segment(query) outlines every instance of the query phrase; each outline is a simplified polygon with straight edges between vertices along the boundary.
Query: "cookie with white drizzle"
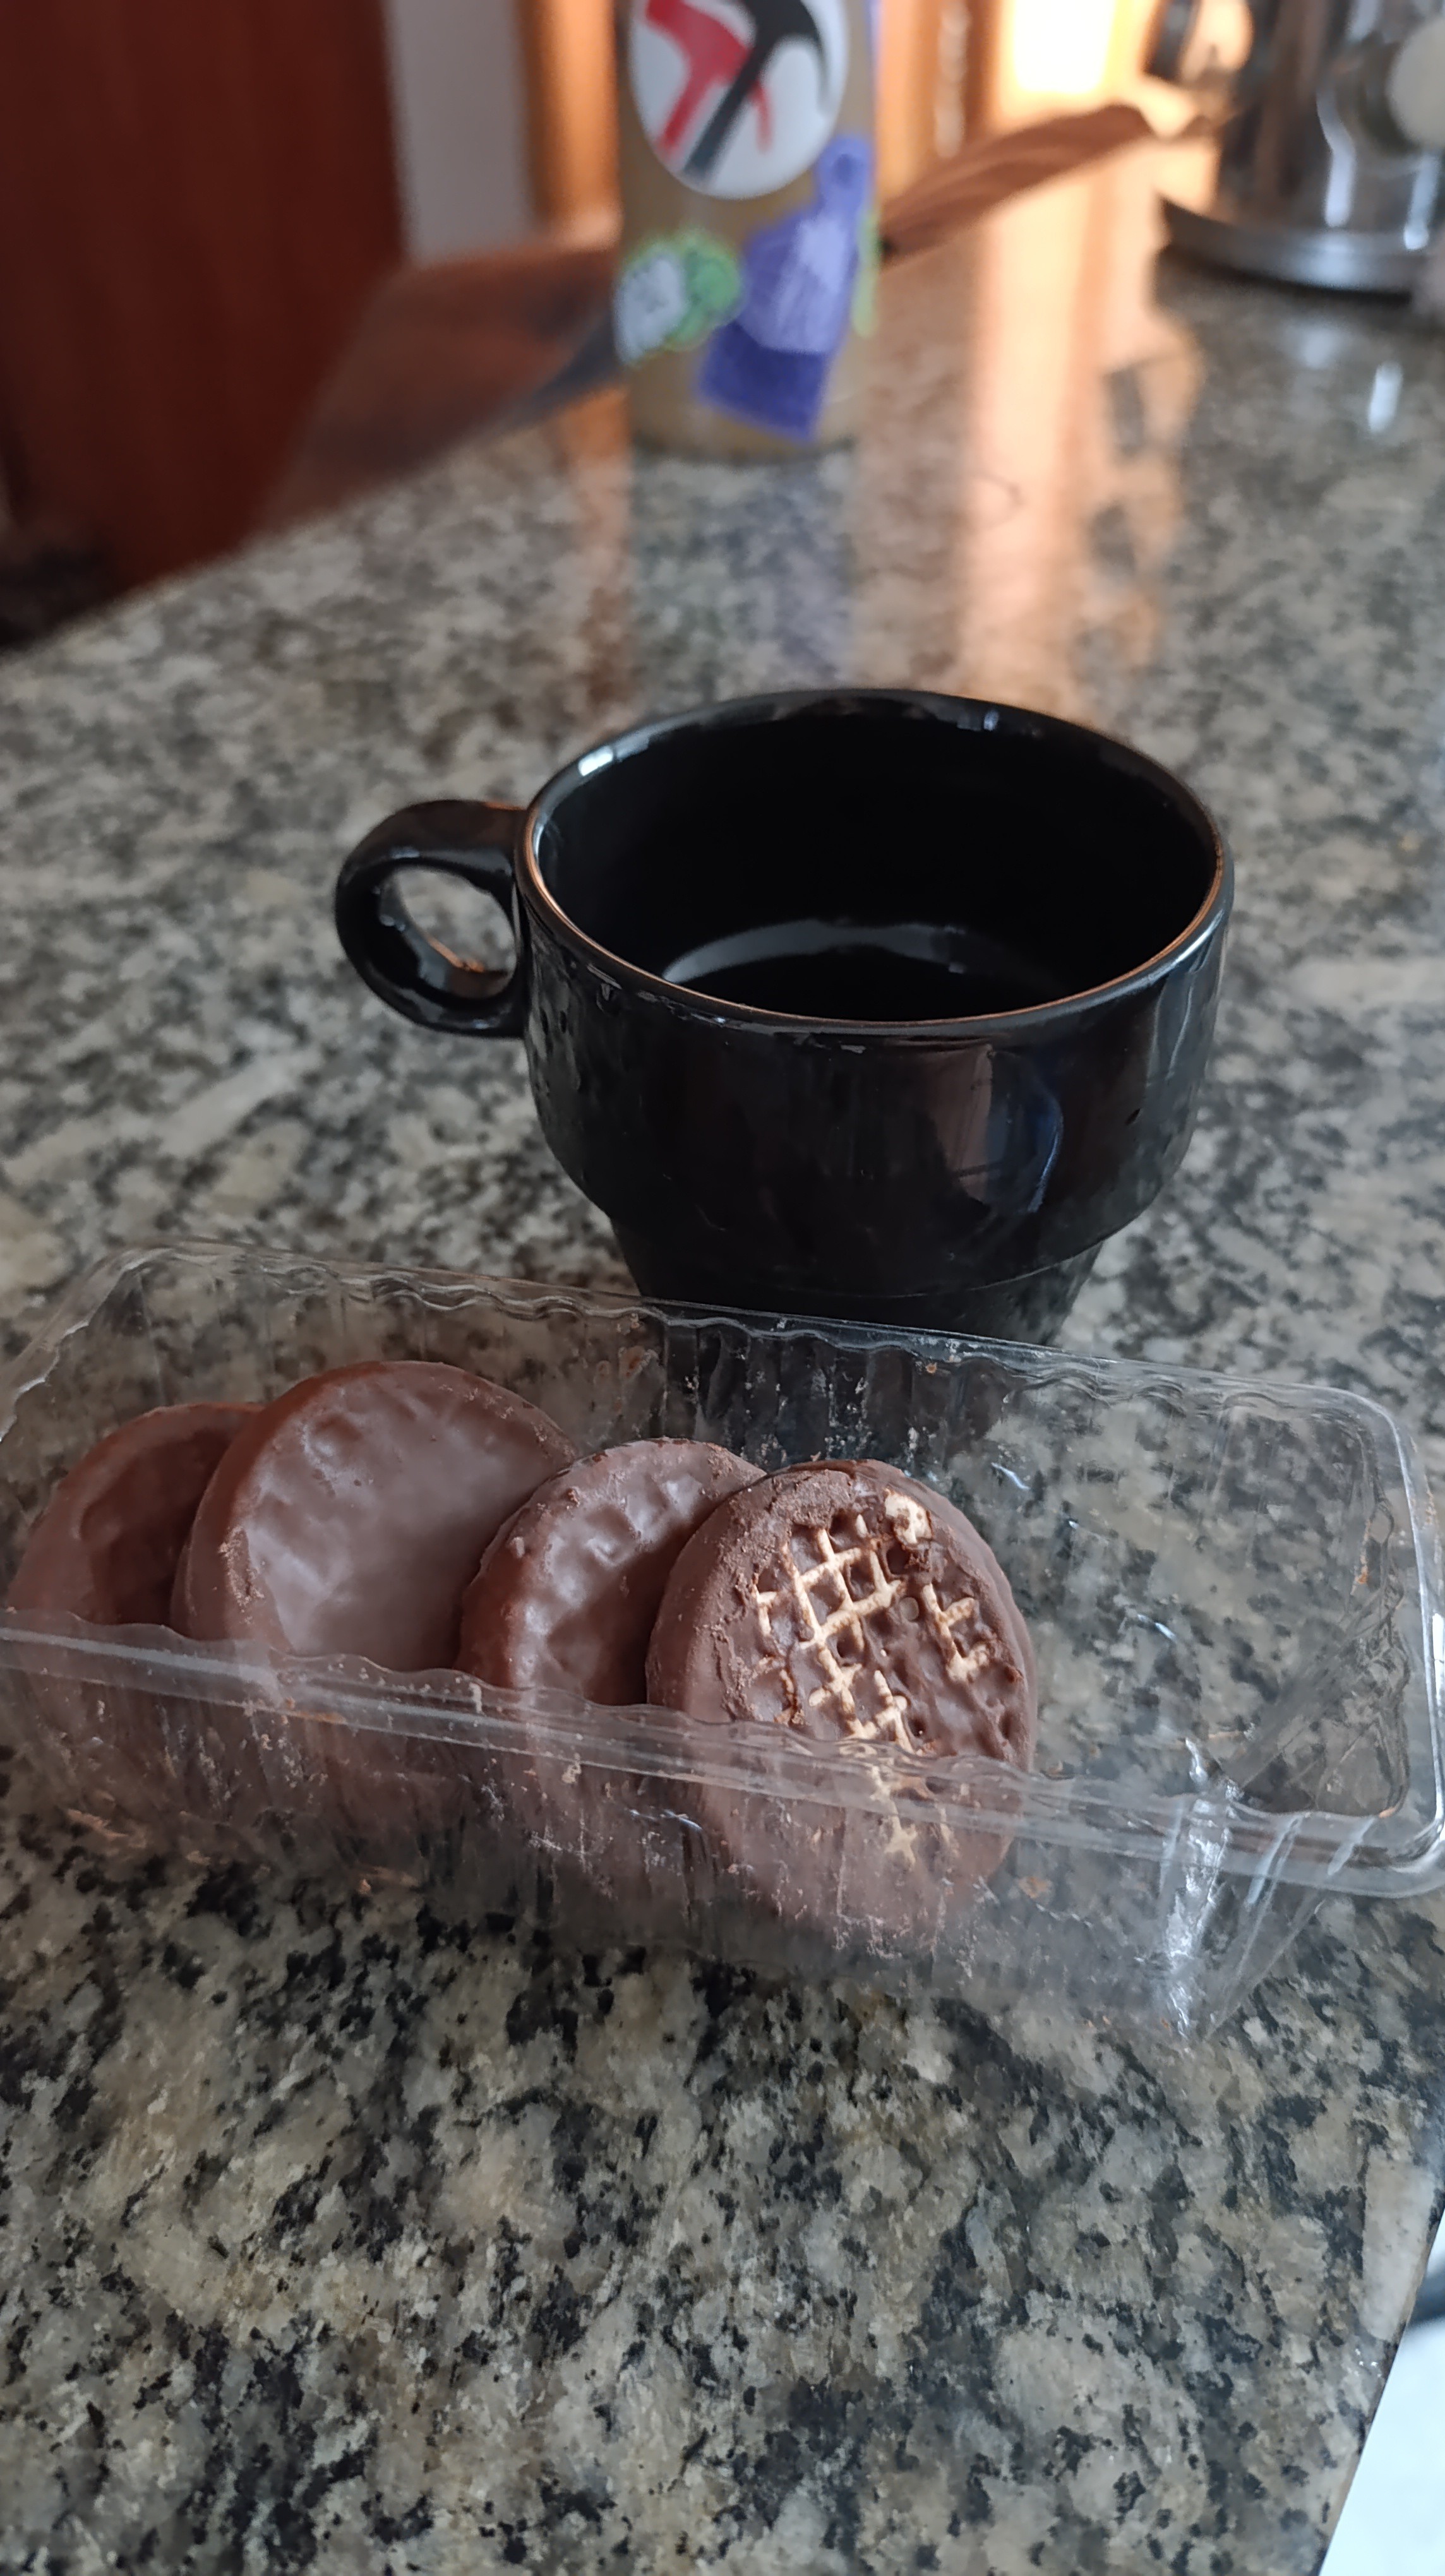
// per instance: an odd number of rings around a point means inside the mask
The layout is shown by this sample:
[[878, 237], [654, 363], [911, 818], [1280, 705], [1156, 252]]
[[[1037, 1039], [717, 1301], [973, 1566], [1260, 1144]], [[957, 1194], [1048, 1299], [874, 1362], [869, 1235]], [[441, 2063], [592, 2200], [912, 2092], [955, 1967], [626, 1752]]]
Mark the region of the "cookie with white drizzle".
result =
[[968, 1518], [944, 1497], [875, 1460], [798, 1465], [743, 1489], [710, 1514], [677, 1560], [654, 1627], [648, 1666], [649, 1698], [692, 1715], [785, 1725], [812, 1738], [891, 1741], [914, 1753], [977, 1751], [1026, 1767], [1031, 1757], [1035, 1719], [1034, 1666], [1027, 1631], [999, 1562]]
[[[689, 1717], [757, 1730], [757, 1750], [783, 1730], [818, 1744], [891, 1747], [932, 1760], [975, 1753], [1022, 1771], [1032, 1764], [1037, 1709], [1034, 1661], [1026, 1627], [999, 1562], [968, 1518], [944, 1497], [879, 1461], [795, 1465], [734, 1495], [711, 1514], [680, 1554], [662, 1601], [647, 1660], [649, 1701]], [[867, 1791], [890, 1797], [893, 1815], [882, 1821], [802, 1802], [790, 1819], [774, 1797], [705, 1791], [700, 1819], [725, 1863], [792, 1913], [838, 1902], [852, 1915], [917, 1919], [919, 1904], [986, 1877], [1002, 1858], [1006, 1837], [945, 1832], [936, 1793], [915, 1765], [895, 1766], [868, 1763]], [[966, 1808], [978, 1789], [960, 1776], [948, 1802]]]

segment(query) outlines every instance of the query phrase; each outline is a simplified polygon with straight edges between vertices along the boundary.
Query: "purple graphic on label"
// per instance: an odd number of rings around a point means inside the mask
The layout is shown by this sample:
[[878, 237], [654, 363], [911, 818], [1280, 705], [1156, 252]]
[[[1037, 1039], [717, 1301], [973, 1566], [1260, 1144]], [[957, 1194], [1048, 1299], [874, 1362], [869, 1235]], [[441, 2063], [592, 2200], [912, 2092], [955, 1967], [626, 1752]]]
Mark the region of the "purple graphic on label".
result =
[[816, 430], [834, 360], [848, 334], [860, 256], [860, 225], [872, 191], [872, 150], [863, 136], [837, 135], [815, 163], [815, 202], [756, 233], [741, 252], [742, 301], [736, 316], [716, 332], [707, 346], [697, 381], [700, 398], [749, 423], [805, 441]]

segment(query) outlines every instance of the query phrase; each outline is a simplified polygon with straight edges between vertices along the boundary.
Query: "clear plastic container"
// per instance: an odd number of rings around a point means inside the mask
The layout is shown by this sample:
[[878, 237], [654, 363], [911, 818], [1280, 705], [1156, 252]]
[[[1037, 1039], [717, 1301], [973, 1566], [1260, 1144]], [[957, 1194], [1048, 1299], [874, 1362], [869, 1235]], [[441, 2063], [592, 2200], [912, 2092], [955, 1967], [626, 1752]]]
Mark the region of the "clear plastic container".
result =
[[[105, 1429], [152, 1405], [195, 1397], [265, 1398], [317, 1368], [367, 1356], [441, 1357], [504, 1382], [543, 1406], [583, 1449], [664, 1433], [719, 1441], [770, 1468], [807, 1455], [880, 1456], [943, 1488], [977, 1520], [1007, 1570], [1036, 1642], [1041, 1700], [1037, 1769], [1025, 1776], [976, 1755], [931, 1762], [871, 1746], [822, 1751], [789, 1736], [554, 1700], [529, 1706], [456, 1674], [396, 1677], [354, 1660], [288, 1663], [157, 1632], [0, 1620], [0, 1722], [52, 1798], [113, 1843], [283, 1854], [363, 1884], [398, 1878], [434, 1889], [436, 1903], [545, 1923], [584, 1946], [664, 1940], [762, 1968], [965, 1997], [985, 2009], [1027, 1990], [1090, 2016], [1192, 2032], [1214, 2024], [1277, 1958], [1325, 1890], [1414, 1897], [1445, 1881], [1440, 1549], [1428, 1494], [1407, 1440], [1382, 1410], [1354, 1395], [939, 1336], [665, 1311], [613, 1296], [191, 1243], [112, 1257], [72, 1291], [0, 1390], [0, 1571], [7, 1583], [30, 1524], [63, 1473]], [[808, 1840], [807, 1905], [788, 1900], [789, 1852]], [[998, 1864], [985, 1886], [961, 1862], [983, 1839]], [[719, 1798], [734, 1827], [718, 1848]]]

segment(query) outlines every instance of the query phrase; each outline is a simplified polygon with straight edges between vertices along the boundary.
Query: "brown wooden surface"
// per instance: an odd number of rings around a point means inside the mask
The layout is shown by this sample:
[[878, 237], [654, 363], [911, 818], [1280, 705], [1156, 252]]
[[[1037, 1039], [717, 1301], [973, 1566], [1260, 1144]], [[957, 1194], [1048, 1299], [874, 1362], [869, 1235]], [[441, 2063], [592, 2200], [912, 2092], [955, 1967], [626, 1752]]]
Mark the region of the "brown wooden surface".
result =
[[0, 458], [17, 515], [56, 512], [101, 540], [121, 581], [137, 581], [224, 548], [242, 533], [279, 469], [307, 407], [379, 278], [400, 255], [384, 45], [377, 0], [0, 0]]
[[948, 51], [958, 0], [891, 0], [882, 18], [882, 36], [877, 83], [876, 128], [879, 188], [885, 195], [914, 181], [946, 151], [958, 148], [963, 128], [963, 97], [949, 95]]
[[261, 524], [272, 529], [325, 508], [425, 462], [476, 429], [500, 418], [553, 378], [607, 308], [613, 263], [613, 248], [537, 241], [494, 255], [425, 264], [395, 273], [372, 298], [352, 342], [329, 379], [289, 466], [264, 507]]
[[614, 0], [514, 0], [528, 94], [529, 150], [533, 200], [539, 220], [548, 224], [592, 223], [615, 212], [617, 198]]

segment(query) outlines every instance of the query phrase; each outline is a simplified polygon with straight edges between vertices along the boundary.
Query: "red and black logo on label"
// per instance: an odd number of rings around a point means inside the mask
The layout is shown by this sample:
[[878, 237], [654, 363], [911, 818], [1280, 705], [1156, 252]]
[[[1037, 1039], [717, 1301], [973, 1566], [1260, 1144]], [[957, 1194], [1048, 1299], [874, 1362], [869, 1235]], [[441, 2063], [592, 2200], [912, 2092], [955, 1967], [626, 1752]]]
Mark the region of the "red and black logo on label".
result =
[[787, 185], [815, 161], [836, 125], [848, 69], [849, 37], [846, 0], [632, 0], [628, 66], [633, 95], [644, 130], [667, 169], [710, 196], [739, 198], [763, 195]]

